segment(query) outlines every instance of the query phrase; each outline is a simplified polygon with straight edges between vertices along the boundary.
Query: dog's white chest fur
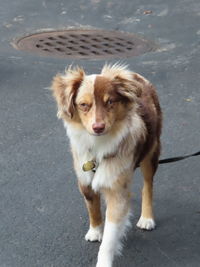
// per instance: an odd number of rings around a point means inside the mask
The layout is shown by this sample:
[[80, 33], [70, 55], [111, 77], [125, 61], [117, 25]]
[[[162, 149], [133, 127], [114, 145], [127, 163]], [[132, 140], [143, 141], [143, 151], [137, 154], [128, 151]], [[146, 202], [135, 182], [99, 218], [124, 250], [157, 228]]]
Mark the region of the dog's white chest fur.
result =
[[[64, 123], [69, 138], [71, 143], [72, 149], [76, 154], [76, 159], [75, 168], [77, 176], [82, 185], [91, 185], [94, 190], [97, 191], [102, 187], [109, 187], [111, 188], [113, 184], [119, 176], [124, 171], [130, 168], [134, 161], [133, 156], [134, 152], [130, 155], [122, 155], [118, 153], [119, 146], [127, 137], [130, 133], [130, 129], [125, 121], [121, 128], [115, 135], [115, 136], [108, 134], [100, 136], [96, 136], [90, 135], [85, 129], [79, 130], [71, 125], [66, 123]], [[132, 135], [132, 146], [134, 151], [135, 141], [140, 134], [141, 136], [141, 129], [143, 126], [142, 122], [138, 118], [137, 116], [132, 116], [132, 125], [134, 125], [133, 129], [131, 129]], [[97, 162], [98, 166], [95, 173], [91, 171], [84, 172], [82, 168], [83, 164], [94, 159]], [[108, 160], [106, 158], [114, 154], [116, 155]]]
[[[120, 143], [126, 137], [128, 133], [128, 127], [123, 127], [114, 137], [108, 134], [100, 136], [93, 136], [89, 134], [86, 130], [77, 130], [72, 126], [65, 123], [65, 127], [71, 143], [72, 149], [76, 153], [77, 159], [75, 168], [78, 178], [83, 185], [92, 185], [93, 189], [97, 191], [101, 187], [111, 187], [114, 180], [122, 169], [128, 164], [121, 159], [121, 164], [116, 165], [115, 159], [113, 159], [108, 163], [104, 157], [117, 153], [117, 150]], [[95, 160], [98, 166], [96, 172], [89, 171], [85, 172], [82, 170], [83, 164], [91, 160]]]

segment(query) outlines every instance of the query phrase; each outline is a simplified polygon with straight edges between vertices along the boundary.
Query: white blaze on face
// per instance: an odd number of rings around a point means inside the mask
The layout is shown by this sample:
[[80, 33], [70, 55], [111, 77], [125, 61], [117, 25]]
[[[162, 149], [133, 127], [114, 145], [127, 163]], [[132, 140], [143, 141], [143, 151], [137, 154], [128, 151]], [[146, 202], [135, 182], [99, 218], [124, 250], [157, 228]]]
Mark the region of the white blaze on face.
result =
[[85, 76], [85, 78], [82, 83], [78, 90], [77, 97], [77, 99], [85, 98], [83, 97], [88, 94], [94, 95], [94, 88], [95, 80], [97, 75], [95, 74], [91, 75]]
[[84, 103], [86, 100], [86, 103], [90, 102], [92, 105], [88, 113], [87, 120], [86, 119], [83, 123], [87, 130], [91, 133], [93, 133], [92, 126], [96, 121], [96, 108], [94, 96], [94, 86], [97, 74], [94, 74], [92, 75], [85, 76], [85, 78], [82, 83], [78, 91], [76, 99], [76, 102], [80, 103]]

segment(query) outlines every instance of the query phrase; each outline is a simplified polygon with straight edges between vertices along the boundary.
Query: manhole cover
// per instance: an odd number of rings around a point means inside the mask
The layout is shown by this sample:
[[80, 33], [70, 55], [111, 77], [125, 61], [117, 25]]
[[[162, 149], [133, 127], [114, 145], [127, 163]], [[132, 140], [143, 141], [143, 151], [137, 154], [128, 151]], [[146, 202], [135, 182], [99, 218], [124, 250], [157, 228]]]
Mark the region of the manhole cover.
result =
[[153, 43], [143, 39], [133, 34], [121, 32], [114, 31], [94, 30], [64, 30], [62, 31], [56, 31], [39, 33], [28, 36], [21, 38], [14, 42], [13, 46], [17, 49], [36, 53], [42, 56], [46, 56], [66, 58], [86, 59], [87, 58], [95, 59], [112, 58], [125, 58], [139, 55], [148, 52], [155, 50], [155, 46]]

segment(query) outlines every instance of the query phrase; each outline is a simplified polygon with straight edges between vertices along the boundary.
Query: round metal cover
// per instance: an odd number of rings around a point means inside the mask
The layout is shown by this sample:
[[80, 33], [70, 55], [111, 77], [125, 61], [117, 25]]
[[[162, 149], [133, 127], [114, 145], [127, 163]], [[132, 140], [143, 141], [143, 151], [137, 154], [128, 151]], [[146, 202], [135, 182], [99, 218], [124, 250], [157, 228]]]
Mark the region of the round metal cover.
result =
[[94, 30], [63, 30], [61, 31], [55, 31], [39, 33], [34, 34], [19, 39], [13, 44], [16, 49], [32, 52], [34, 52], [42, 56], [58, 57], [63, 58], [86, 59], [91, 59], [124, 58], [135, 56], [148, 52], [155, 50], [155, 46], [153, 43], [143, 39], [133, 34], [121, 32], [114, 31]]

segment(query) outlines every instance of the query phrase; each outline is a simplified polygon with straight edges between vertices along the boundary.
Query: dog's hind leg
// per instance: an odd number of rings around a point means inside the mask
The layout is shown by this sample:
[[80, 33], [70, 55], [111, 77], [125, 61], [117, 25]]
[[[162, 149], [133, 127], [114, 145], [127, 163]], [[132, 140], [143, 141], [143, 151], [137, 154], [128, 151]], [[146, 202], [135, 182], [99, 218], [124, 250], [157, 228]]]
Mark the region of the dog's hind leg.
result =
[[156, 143], [153, 150], [148, 154], [140, 164], [141, 170], [144, 177], [144, 182], [142, 192], [142, 205], [141, 216], [137, 224], [139, 228], [147, 230], [151, 230], [155, 228], [155, 223], [153, 213], [153, 209], [152, 205], [153, 199], [153, 178], [158, 166], [158, 159], [160, 152], [160, 147], [159, 143]]
[[86, 241], [101, 241], [102, 239], [103, 231], [102, 220], [100, 204], [100, 196], [99, 194], [94, 192], [90, 186], [84, 186], [79, 183], [79, 188], [81, 193], [83, 194], [87, 208], [89, 216], [90, 223], [90, 227], [86, 235], [85, 236]]

